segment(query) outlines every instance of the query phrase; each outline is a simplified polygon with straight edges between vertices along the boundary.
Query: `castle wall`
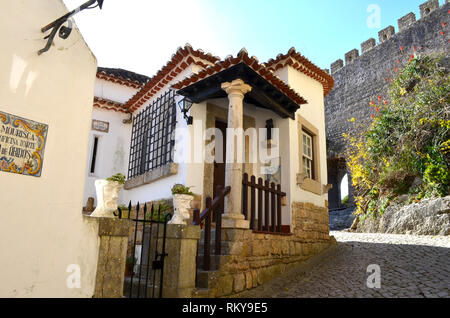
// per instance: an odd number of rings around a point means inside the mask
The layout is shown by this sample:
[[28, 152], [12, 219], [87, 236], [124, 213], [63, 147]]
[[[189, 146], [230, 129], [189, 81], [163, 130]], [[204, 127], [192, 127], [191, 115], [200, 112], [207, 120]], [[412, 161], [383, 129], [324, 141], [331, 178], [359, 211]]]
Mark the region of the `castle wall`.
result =
[[[329, 204], [330, 210], [341, 208], [340, 195], [340, 183], [347, 170], [346, 166], [341, 164], [346, 145], [343, 133], [351, 134], [360, 124], [367, 125], [371, 120], [371, 115], [376, 113], [375, 107], [369, 107], [371, 101], [379, 105], [388, 102], [388, 87], [399, 70], [410, 60], [413, 55], [441, 52], [449, 52], [450, 44], [449, 40], [450, 8], [449, 0], [439, 8], [439, 0], [432, 0], [420, 5], [421, 17], [417, 22], [414, 12], [407, 14], [398, 20], [398, 33], [393, 26], [389, 26], [379, 32], [378, 45], [374, 39], [370, 39], [361, 43], [361, 56], [358, 50], [350, 50], [345, 56], [345, 66], [342, 58], [331, 64], [331, 72], [335, 80], [335, 85], [332, 91], [325, 99], [325, 110], [327, 139], [328, 183], [333, 184], [333, 189], [330, 193]], [[351, 202], [353, 190], [350, 183], [349, 196]]]
[[[402, 31], [392, 34], [393, 26], [380, 31], [379, 38], [382, 42], [375, 46], [373, 39], [366, 41], [362, 44], [363, 55], [357, 57], [356, 52], [352, 49], [346, 56], [347, 63], [344, 67], [338, 68], [343, 65], [342, 60], [334, 62], [331, 68], [335, 83], [334, 89], [325, 99], [325, 109], [327, 134], [328, 158], [340, 157], [345, 147], [345, 141], [341, 133], [349, 133], [354, 129], [355, 123], [349, 122], [350, 118], [355, 118], [357, 124], [370, 121], [370, 115], [375, 113], [374, 107], [369, 107], [370, 100], [381, 104], [387, 97], [387, 90], [390, 83], [388, 79], [395, 77], [395, 68], [399, 68], [410, 60], [412, 54], [425, 54], [436, 52], [449, 52], [449, 42], [450, 4], [447, 2], [439, 8], [432, 11], [436, 6], [435, 0], [424, 3], [421, 11], [426, 15], [426, 7], [430, 7], [430, 13], [414, 23], [413, 14], [409, 13], [399, 20], [399, 24]], [[382, 96], [381, 102], [378, 101], [378, 96]], [[440, 34], [444, 30], [444, 35]]]

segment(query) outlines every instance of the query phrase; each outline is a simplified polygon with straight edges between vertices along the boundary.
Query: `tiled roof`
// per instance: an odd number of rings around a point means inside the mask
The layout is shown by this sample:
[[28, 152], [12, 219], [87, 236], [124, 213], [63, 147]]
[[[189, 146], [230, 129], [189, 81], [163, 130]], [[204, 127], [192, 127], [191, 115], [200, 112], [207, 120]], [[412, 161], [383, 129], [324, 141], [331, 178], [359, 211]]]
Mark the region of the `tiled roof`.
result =
[[[142, 87], [143, 88], [124, 105], [132, 111], [137, 109], [141, 106], [157, 93], [174, 78], [187, 68], [189, 65], [194, 64], [198, 65], [204, 68], [208, 66], [208, 64], [213, 64], [220, 60], [219, 58], [214, 56], [209, 53], [205, 53], [201, 50], [195, 50], [187, 43], [184, 48], [178, 48], [177, 52], [172, 57], [170, 61], [153, 77]], [[203, 63], [201, 60], [205, 61], [207, 63]]]
[[328, 95], [332, 89], [334, 85], [334, 80], [332, 76], [325, 71], [321, 69], [314, 64], [305, 57], [298, 53], [295, 48], [291, 48], [286, 55], [280, 54], [274, 59], [269, 60], [266, 64], [267, 67], [275, 71], [287, 65], [291, 66], [295, 69], [320, 82], [321, 82], [324, 88], [324, 96]]
[[124, 113], [129, 113], [128, 109], [124, 106], [124, 104], [119, 103], [104, 99], [96, 97], [94, 97], [94, 102], [93, 106], [96, 107], [108, 110], [111, 110]]
[[237, 55], [236, 57], [228, 56], [225, 60], [218, 62], [211, 66], [206, 67], [204, 70], [185, 79], [171, 86], [176, 89], [181, 89], [208, 77], [240, 63], [244, 63], [252, 69], [291, 99], [299, 105], [307, 103], [305, 99], [295, 92], [290, 86], [273, 74], [273, 71], [268, 68], [265, 64], [260, 64], [256, 57], [249, 57], [248, 52], [243, 48]]
[[112, 68], [98, 67], [97, 74], [97, 78], [104, 79], [108, 81], [135, 88], [139, 89], [146, 83], [147, 83], [150, 78], [147, 76], [139, 74], [126, 70], [118, 68]]

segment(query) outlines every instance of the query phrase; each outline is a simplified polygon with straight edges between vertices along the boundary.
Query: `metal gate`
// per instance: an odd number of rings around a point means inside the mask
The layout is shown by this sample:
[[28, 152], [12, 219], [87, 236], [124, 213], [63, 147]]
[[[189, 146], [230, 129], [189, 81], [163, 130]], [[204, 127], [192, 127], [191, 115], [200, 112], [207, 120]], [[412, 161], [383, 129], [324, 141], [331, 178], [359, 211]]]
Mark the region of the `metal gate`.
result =
[[127, 255], [127, 266], [125, 275], [124, 290], [124, 296], [130, 298], [162, 298], [163, 292], [164, 270], [164, 263], [165, 259], [168, 255], [166, 252], [166, 238], [167, 222], [171, 219], [171, 214], [161, 214], [161, 206], [155, 207], [152, 205], [149, 212], [145, 203], [143, 207], [138, 203], [133, 210], [130, 202], [128, 209], [128, 213], [123, 209], [118, 209], [118, 217], [131, 219], [134, 221], [133, 232], [129, 239]]

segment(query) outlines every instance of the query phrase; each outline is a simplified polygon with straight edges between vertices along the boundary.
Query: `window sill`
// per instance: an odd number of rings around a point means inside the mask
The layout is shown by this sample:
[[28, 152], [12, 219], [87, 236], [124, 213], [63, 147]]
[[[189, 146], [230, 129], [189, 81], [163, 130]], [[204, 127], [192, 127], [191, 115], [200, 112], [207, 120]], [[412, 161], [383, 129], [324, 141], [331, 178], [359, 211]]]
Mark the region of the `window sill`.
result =
[[152, 170], [136, 177], [130, 179], [125, 182], [124, 189], [129, 190], [145, 185], [150, 184], [164, 178], [174, 175], [178, 173], [178, 163], [171, 163]]
[[297, 185], [299, 185], [301, 189], [318, 195], [322, 195], [323, 193], [323, 189], [321, 183], [315, 180], [308, 178], [305, 174], [301, 173], [302, 174], [297, 174]]

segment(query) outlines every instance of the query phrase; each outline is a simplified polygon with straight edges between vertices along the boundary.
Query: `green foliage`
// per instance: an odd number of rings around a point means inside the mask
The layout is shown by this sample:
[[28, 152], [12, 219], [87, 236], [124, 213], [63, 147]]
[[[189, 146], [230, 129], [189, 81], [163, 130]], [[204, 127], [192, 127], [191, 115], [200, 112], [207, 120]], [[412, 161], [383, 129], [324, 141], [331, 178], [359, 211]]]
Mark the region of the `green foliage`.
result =
[[148, 213], [144, 216], [146, 220], [150, 220], [163, 222], [165, 219], [165, 215], [174, 209], [164, 200], [160, 200], [153, 204], [153, 215], [151, 214], [151, 210], [146, 212]]
[[132, 265], [137, 263], [137, 258], [132, 256], [128, 256], [126, 260], [126, 264], [128, 265]]
[[172, 188], [171, 190], [173, 195], [178, 194], [195, 195], [190, 191], [190, 187], [185, 186], [181, 184], [175, 184]]
[[349, 196], [348, 195], [344, 197], [341, 202], [343, 203], [341, 204], [348, 205], [349, 203]]
[[126, 177], [122, 174], [120, 173], [118, 173], [106, 179], [107, 181], [111, 181], [120, 183], [121, 184], [125, 184]]
[[[390, 102], [386, 101], [381, 106], [371, 102], [372, 107], [376, 106], [377, 114], [369, 127], [362, 128], [355, 137], [344, 136], [350, 141], [350, 148], [347, 155], [347, 159], [356, 191], [357, 214], [381, 215], [391, 201], [392, 197], [408, 193], [417, 201], [424, 197], [448, 195], [450, 188], [449, 159], [450, 147], [450, 78], [445, 65], [444, 56], [428, 56], [414, 59], [404, 68], [392, 83], [389, 93]], [[414, 189], [410, 188], [417, 177], [424, 181]]]

